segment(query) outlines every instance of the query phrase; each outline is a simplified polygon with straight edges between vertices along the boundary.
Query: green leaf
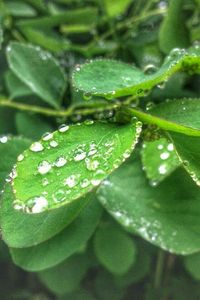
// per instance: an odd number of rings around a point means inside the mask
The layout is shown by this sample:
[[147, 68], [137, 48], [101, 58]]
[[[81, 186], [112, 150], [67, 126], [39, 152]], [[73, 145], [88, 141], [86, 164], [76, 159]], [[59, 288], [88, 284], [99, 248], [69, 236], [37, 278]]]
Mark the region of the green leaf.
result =
[[85, 7], [87, 8], [83, 8], [71, 10], [66, 11], [66, 12], [54, 15], [37, 18], [26, 20], [20, 20], [17, 24], [18, 27], [23, 28], [27, 27], [34, 28], [45, 29], [45, 30], [54, 28], [59, 26], [63, 24], [68, 24], [72, 25], [77, 24], [88, 24], [92, 25], [92, 24], [97, 22], [98, 18], [98, 10], [94, 7]]
[[80, 255], [75, 255], [67, 259], [66, 261], [59, 265], [55, 267], [48, 270], [42, 271], [38, 273], [39, 277], [42, 282], [49, 290], [58, 295], [63, 295], [61, 294], [69, 293], [74, 291], [78, 288], [80, 283], [84, 277], [88, 269], [89, 265], [89, 259], [88, 255], [84, 254]]
[[145, 178], [139, 161], [137, 156], [134, 156], [106, 179], [99, 189], [98, 196], [100, 201], [111, 215], [128, 230], [138, 234], [149, 242], [173, 253], [182, 254], [191, 254], [200, 250], [200, 241], [199, 237], [200, 223], [200, 191], [183, 170], [179, 169], [175, 172], [157, 187], [151, 187]]
[[0, 189], [2, 189], [5, 183], [5, 179], [11, 171], [13, 167], [17, 160], [18, 155], [23, 151], [31, 144], [30, 140], [23, 138], [19, 137], [5, 136], [0, 136]]
[[103, 179], [104, 179], [128, 157], [133, 149], [141, 131], [141, 124], [134, 120], [132, 124], [123, 125], [119, 125], [112, 123], [86, 121], [84, 123], [70, 126], [66, 125], [61, 126], [59, 130], [51, 134], [47, 134], [40, 142], [33, 143], [29, 149], [23, 153], [22, 160], [17, 163], [16, 169], [17, 175], [13, 181], [13, 187], [16, 191], [15, 196], [23, 211], [31, 213], [36, 213], [76, 202], [82, 196], [91, 191], [100, 184]]
[[163, 180], [173, 172], [176, 168], [180, 166], [181, 163], [175, 151], [174, 150], [174, 145], [170, 141], [165, 138], [160, 138], [160, 139], [153, 141], [144, 141], [141, 153], [143, 168], [144, 169], [148, 179], [150, 180], [150, 184], [154, 186], [161, 182]]
[[78, 300], [97, 300], [90, 291], [80, 288], [81, 289], [77, 289], [75, 292], [69, 293], [68, 293], [58, 298], [58, 300], [65, 300], [69, 299]]
[[152, 74], [146, 74], [139, 69], [131, 65], [125, 63], [112, 60], [102, 59], [94, 60], [90, 63], [86, 63], [81, 66], [77, 66], [72, 76], [74, 86], [78, 89], [86, 93], [89, 93], [98, 96], [103, 96], [109, 99], [122, 96], [133, 95], [143, 96], [145, 91], [148, 90], [166, 80], [175, 73], [182, 70], [191, 70], [195, 72], [200, 72], [200, 65], [199, 61], [200, 53], [200, 47], [197, 45], [196, 47], [190, 48], [186, 51], [186, 50], [177, 49], [173, 50], [165, 60], [163, 64], [159, 70]]
[[12, 99], [19, 97], [21, 97], [31, 95], [33, 94], [32, 90], [17, 77], [13, 72], [9, 71], [6, 73], [5, 80], [6, 86], [9, 93], [9, 98]]
[[7, 13], [15, 17], [32, 17], [36, 15], [36, 11], [33, 7], [28, 4], [24, 3], [21, 1], [10, 1], [5, 3], [5, 6]]
[[96, 278], [95, 279], [95, 294], [99, 297], [96, 299], [108, 300], [112, 300], [110, 299], [116, 300], [120, 300], [124, 299], [125, 291], [123, 288], [118, 286], [114, 279], [114, 278], [111, 273], [107, 272], [105, 271], [107, 270], [100, 270], [97, 274]]
[[53, 210], [39, 214], [25, 214], [18, 210], [13, 208], [13, 203], [14, 199], [12, 191], [11, 186], [7, 184], [4, 192], [2, 198], [0, 214], [0, 220], [3, 239], [9, 247], [20, 248], [33, 246], [38, 244], [49, 239], [58, 233], [73, 221], [77, 216], [81, 210], [88, 202], [91, 199], [92, 195], [90, 195], [86, 198], [83, 198], [78, 201], [70, 203], [69, 205], [63, 208]]
[[197, 253], [184, 257], [184, 265], [186, 269], [193, 278], [197, 280], [200, 280], [200, 253]]
[[184, 167], [189, 174], [197, 185], [200, 186], [200, 166], [199, 168], [200, 154], [199, 150], [200, 148], [200, 138], [198, 137], [192, 137], [188, 136], [186, 137], [183, 135], [176, 133], [170, 133], [170, 136], [173, 142], [177, 152], [178, 156]]
[[109, 271], [114, 274], [121, 275], [128, 271], [135, 261], [136, 255], [136, 247], [133, 240], [130, 236], [115, 225], [107, 224], [103, 224], [98, 230], [95, 235], [94, 242], [95, 253], [100, 263]]
[[11, 42], [7, 49], [7, 55], [8, 63], [10, 68], [17, 77], [23, 82], [37, 95], [43, 99], [43, 100], [56, 108], [60, 106], [62, 100], [63, 94], [66, 88], [66, 80], [64, 75], [57, 63], [51, 55], [51, 54], [40, 49], [40, 48], [15, 42]]
[[151, 258], [150, 247], [147, 247], [147, 245], [145, 245], [144, 241], [140, 240], [142, 241], [138, 241], [137, 246], [138, 249], [135, 263], [133, 265], [127, 273], [123, 275], [119, 276], [115, 276], [115, 278], [114, 279], [117, 285], [123, 287], [127, 287], [134, 283], [136, 283], [142, 280], [151, 271], [151, 263], [152, 259]]
[[162, 23], [160, 27], [159, 38], [159, 42], [161, 50], [166, 54], [171, 50], [178, 47], [183, 48], [188, 47], [189, 43], [190, 45], [189, 38], [189, 33], [185, 23], [185, 19], [183, 11], [184, 0], [177, 0], [175, 1], [170, 1], [170, 3], [167, 12], [167, 16], [164, 18]]
[[52, 126], [40, 117], [37, 115], [32, 114], [27, 114], [22, 112], [18, 112], [16, 115], [16, 125], [17, 131], [19, 135], [22, 135], [31, 139], [37, 139], [41, 138], [41, 136], [47, 132], [52, 131]]
[[119, 15], [123, 13], [127, 9], [131, 2], [131, 0], [114, 0], [116, 1], [110, 0], [103, 0], [104, 2], [105, 8], [108, 16], [110, 17], [114, 17]]
[[55, 52], [56, 53], [61, 52], [65, 50], [68, 50], [70, 46], [70, 42], [66, 39], [60, 38], [59, 36], [55, 35], [50, 32], [48, 32], [37, 30], [30, 28], [24, 27], [26, 28], [21, 28], [21, 30], [26, 37], [29, 42], [40, 46], [41, 47], [49, 51]]
[[93, 233], [100, 219], [102, 210], [100, 205], [94, 198], [81, 212], [78, 216], [69, 226], [64, 229], [58, 234], [49, 240], [40, 244], [36, 246], [31, 247], [22, 249], [12, 248], [10, 249], [12, 258], [17, 265], [28, 271], [40, 271], [52, 267], [66, 259], [77, 251], [80, 247], [86, 243]]
[[185, 135], [194, 136], [200, 136], [200, 124], [199, 119], [200, 103], [200, 99], [175, 99], [173, 100], [169, 100], [160, 104], [145, 112], [135, 109], [125, 109], [124, 111], [131, 114], [135, 116], [142, 121], [151, 124], [156, 125], [161, 128], [168, 131], [177, 132], [181, 133]]

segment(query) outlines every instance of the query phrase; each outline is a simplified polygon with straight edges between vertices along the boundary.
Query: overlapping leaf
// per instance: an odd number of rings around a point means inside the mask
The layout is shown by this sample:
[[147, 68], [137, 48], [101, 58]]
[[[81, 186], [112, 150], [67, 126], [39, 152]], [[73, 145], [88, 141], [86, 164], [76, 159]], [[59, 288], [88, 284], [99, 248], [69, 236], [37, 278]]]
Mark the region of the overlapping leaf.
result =
[[100, 205], [95, 199], [91, 199], [93, 200], [87, 205], [73, 222], [59, 233], [52, 238], [47, 241], [35, 246], [23, 249], [15, 248], [10, 249], [12, 257], [15, 263], [24, 269], [30, 271], [40, 271], [54, 266], [60, 263], [69, 257], [77, 251], [78, 251], [80, 247], [86, 243], [93, 233], [99, 221], [101, 215], [102, 209]]
[[114, 218], [130, 231], [137, 233], [142, 237], [153, 244], [158, 246], [173, 253], [184, 254], [190, 254], [200, 250], [199, 229], [200, 231], [200, 200], [200, 190], [195, 185], [187, 174], [182, 170], [177, 170], [174, 174], [169, 177], [157, 187], [151, 187], [146, 180], [137, 156], [124, 164], [106, 179], [99, 189], [99, 199], [104, 206]]

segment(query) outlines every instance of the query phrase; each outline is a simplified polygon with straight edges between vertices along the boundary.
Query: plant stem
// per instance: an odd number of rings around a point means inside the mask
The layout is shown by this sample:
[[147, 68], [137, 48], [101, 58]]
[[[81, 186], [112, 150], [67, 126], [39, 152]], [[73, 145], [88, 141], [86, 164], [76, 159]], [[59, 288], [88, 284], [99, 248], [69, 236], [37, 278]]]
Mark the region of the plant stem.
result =
[[164, 265], [165, 257], [165, 252], [163, 250], [159, 250], [157, 259], [155, 275], [154, 286], [154, 287], [157, 292], [160, 288], [162, 281], [162, 277]]
[[16, 109], [23, 111], [27, 111], [42, 114], [47, 116], [62, 117], [68, 117], [75, 114], [79, 115], [79, 114], [84, 116], [92, 114], [98, 112], [102, 112], [106, 110], [110, 110], [115, 109], [121, 106], [123, 104], [119, 103], [113, 103], [109, 104], [101, 103], [95, 103], [87, 104], [87, 107], [83, 107], [85, 106], [84, 104], [79, 106], [73, 106], [73, 105], [68, 108], [64, 110], [59, 110], [51, 109], [33, 105], [29, 105], [27, 104], [14, 102], [8, 99], [0, 99], [0, 106], [8, 107]]

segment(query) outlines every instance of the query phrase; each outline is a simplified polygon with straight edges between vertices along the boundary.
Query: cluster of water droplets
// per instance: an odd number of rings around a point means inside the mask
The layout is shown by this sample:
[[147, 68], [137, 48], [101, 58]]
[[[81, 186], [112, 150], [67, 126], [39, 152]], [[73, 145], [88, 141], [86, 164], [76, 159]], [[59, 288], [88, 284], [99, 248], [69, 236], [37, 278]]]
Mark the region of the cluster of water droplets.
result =
[[[111, 137], [103, 139], [98, 143], [94, 140], [84, 143], [79, 142], [73, 147], [69, 148], [68, 153], [64, 154], [64, 152], [60, 150], [60, 139], [57, 137], [64, 134], [67, 136], [70, 129], [69, 125], [63, 124], [59, 128], [57, 133], [47, 133], [43, 135], [41, 141], [33, 143], [30, 147], [30, 151], [37, 153], [41, 159], [37, 166], [37, 171], [33, 174], [39, 176], [43, 192], [35, 197], [30, 198], [25, 204], [21, 200], [17, 200], [13, 203], [15, 208], [31, 213], [38, 213], [43, 211], [55, 204], [68, 201], [78, 198], [80, 194], [84, 194], [85, 189], [90, 190], [98, 186], [106, 176], [108, 170], [116, 168], [126, 159], [130, 156], [131, 150], [127, 149], [121, 157], [117, 158], [113, 161], [113, 156], [116, 145], [119, 142], [117, 134], [116, 134]], [[55, 179], [55, 174], [58, 178], [59, 184], [59, 188], [50, 194], [48, 191]], [[46, 150], [58, 147], [58, 154], [57, 158], [54, 151], [54, 156], [50, 156], [51, 159], [48, 158], [48, 151], [46, 156], [44, 154]], [[141, 131], [141, 124], [139, 121], [136, 127], [136, 139], [132, 145], [132, 149], [133, 149]], [[24, 154], [20, 154], [17, 159], [19, 164], [28, 156], [26, 151]], [[69, 169], [71, 174], [65, 177], [62, 168], [66, 166], [66, 175], [67, 173], [67, 168]], [[87, 126], [92, 125], [95, 121], [87, 120], [83, 123]], [[58, 155], [61, 151], [63, 155]]]

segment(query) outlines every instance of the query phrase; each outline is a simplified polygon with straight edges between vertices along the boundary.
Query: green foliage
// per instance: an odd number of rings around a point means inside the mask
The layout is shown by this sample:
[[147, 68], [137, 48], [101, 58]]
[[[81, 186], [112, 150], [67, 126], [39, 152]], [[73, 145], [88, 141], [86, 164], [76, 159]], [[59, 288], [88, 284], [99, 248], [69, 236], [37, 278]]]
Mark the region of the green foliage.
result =
[[135, 260], [136, 252], [135, 246], [133, 240], [120, 229], [116, 228], [116, 226], [106, 224], [101, 226], [103, 228], [99, 228], [95, 235], [94, 244], [95, 242], [95, 252], [100, 262], [104, 265], [107, 270], [113, 273], [118, 275], [122, 275], [128, 271]]
[[200, 131], [200, 86], [199, 1], [103, 0], [58, 0], [54, 1], [34, 0], [2, 0], [0, 4], [0, 182], [1, 189], [0, 210], [0, 227], [2, 239], [0, 243], [0, 294], [2, 299], [39, 300], [144, 300], [167, 299], [174, 300], [199, 300], [200, 206], [200, 169], [199, 165]]
[[7, 57], [10, 68], [17, 77], [32, 90], [32, 92], [39, 96], [46, 102], [57, 108], [59, 107], [66, 87], [65, 77], [62, 70], [59, 67], [57, 63], [50, 53], [48, 53], [40, 49], [40, 48], [15, 42], [12, 42], [7, 49]]

